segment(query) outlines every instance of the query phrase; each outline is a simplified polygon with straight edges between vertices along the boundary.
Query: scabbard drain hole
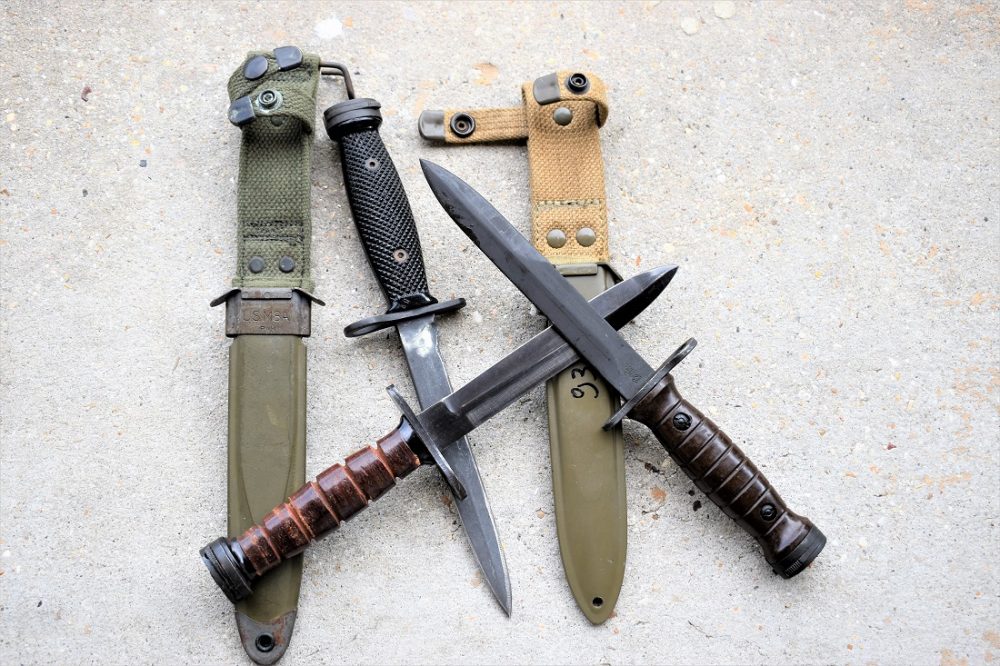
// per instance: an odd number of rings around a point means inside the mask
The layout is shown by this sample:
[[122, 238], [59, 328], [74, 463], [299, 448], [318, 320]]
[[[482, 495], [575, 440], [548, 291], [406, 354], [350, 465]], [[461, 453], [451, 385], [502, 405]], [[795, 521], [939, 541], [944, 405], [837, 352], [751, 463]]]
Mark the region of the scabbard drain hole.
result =
[[603, 606], [604, 602], [603, 598], [599, 596], [598, 597], [594, 597], [592, 600], [592, 605], [596, 608], [600, 608]]
[[255, 641], [256, 648], [261, 652], [270, 652], [275, 646], [275, 642], [274, 637], [270, 634], [265, 633], [258, 635]]

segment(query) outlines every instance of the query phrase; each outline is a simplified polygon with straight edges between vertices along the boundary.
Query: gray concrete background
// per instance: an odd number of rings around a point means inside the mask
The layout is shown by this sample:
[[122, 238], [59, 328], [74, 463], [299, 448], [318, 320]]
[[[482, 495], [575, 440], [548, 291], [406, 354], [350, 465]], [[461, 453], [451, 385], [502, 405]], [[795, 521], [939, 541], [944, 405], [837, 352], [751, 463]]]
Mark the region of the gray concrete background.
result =
[[[292, 43], [353, 65], [358, 92], [381, 99], [387, 117], [382, 133], [411, 197], [437, 296], [466, 296], [471, 306], [442, 324], [443, 353], [458, 386], [538, 330], [538, 315], [450, 223], [421, 179], [416, 158], [430, 157], [465, 177], [527, 231], [527, 157], [520, 146], [435, 148], [420, 141], [415, 124], [419, 110], [453, 105], [514, 105], [520, 83], [565, 66], [598, 72], [611, 86], [612, 113], [603, 133], [614, 263], [625, 276], [668, 261], [682, 266], [669, 290], [625, 334], [655, 364], [689, 335], [702, 344], [676, 372], [680, 388], [742, 444], [793, 506], [821, 525], [831, 541], [811, 570], [788, 582], [772, 575], [752, 541], [711, 505], [695, 512], [688, 482], [644, 429], [628, 426], [629, 553], [626, 579], [615, 618], [592, 628], [578, 611], [564, 580], [555, 533], [542, 389], [537, 389], [472, 436], [505, 544], [514, 590], [514, 618], [503, 617], [480, 579], [438, 476], [422, 471], [308, 554], [298, 625], [284, 663], [985, 663], [1000, 656], [998, 397], [1000, 7], [913, 0], [873, 4], [737, 3], [732, 18], [719, 18], [713, 3], [553, 4], [296, 3], [50, 4], [17, 1], [0, 4], [0, 259], [2, 263], [2, 464], [0, 468], [0, 661], [7, 663], [243, 662], [229, 605], [202, 568], [196, 549], [225, 530], [226, 347], [221, 313], [207, 303], [228, 286], [233, 268], [238, 132], [226, 122], [225, 80], [248, 49]], [[318, 135], [313, 168], [315, 291], [330, 303], [315, 312], [309, 359], [309, 476], [386, 431], [398, 417], [382, 389], [392, 381], [410, 389], [394, 335], [346, 340], [341, 326], [383, 306], [351, 224], [334, 144]], [[340, 87], [323, 84], [321, 105], [341, 99]]]

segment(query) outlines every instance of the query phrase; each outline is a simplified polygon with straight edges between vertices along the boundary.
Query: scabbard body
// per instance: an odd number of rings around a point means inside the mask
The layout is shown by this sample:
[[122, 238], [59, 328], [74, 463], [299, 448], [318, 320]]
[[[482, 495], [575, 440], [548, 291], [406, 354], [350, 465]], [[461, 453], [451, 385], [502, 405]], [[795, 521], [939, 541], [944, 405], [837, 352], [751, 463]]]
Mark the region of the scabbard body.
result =
[[[228, 459], [228, 533], [230, 537], [238, 536], [297, 490], [305, 481], [306, 413], [306, 347], [301, 338], [287, 335], [244, 335], [236, 338], [230, 348]], [[259, 663], [266, 663], [268, 654], [286, 645], [294, 625], [302, 571], [302, 558], [299, 554], [260, 578], [253, 596], [236, 604], [237, 624], [245, 646], [258, 652], [250, 655]]]
[[[272, 507], [283, 502], [305, 481], [305, 437], [306, 347], [302, 339], [310, 335], [310, 313], [313, 283], [310, 274], [311, 217], [309, 178], [320, 58], [289, 45], [269, 51], [251, 51], [229, 79], [229, 120], [241, 130], [239, 173], [237, 192], [237, 264], [233, 288], [212, 303], [226, 306], [226, 335], [234, 339], [230, 351], [228, 457], [228, 532], [233, 537], [264, 518]], [[262, 577], [257, 586], [258, 594], [236, 604], [236, 622], [245, 652], [258, 665], [278, 662], [291, 642], [302, 575], [302, 557], [293, 557]]]
[[[605, 84], [590, 73], [562, 71], [522, 85], [522, 107], [426, 111], [421, 114], [419, 126], [422, 136], [452, 144], [526, 140], [529, 163], [531, 211], [531, 239], [537, 250], [547, 258], [588, 298], [611, 286], [617, 277], [608, 267], [609, 251], [605, 186], [599, 132], [608, 115]], [[595, 625], [603, 622], [612, 614], [624, 576], [627, 522], [622, 432], [619, 426], [608, 432], [601, 427], [618, 410], [619, 400], [585, 365], [577, 365], [548, 382], [547, 391], [554, 499], [560, 549], [569, 586], [582, 612]]]

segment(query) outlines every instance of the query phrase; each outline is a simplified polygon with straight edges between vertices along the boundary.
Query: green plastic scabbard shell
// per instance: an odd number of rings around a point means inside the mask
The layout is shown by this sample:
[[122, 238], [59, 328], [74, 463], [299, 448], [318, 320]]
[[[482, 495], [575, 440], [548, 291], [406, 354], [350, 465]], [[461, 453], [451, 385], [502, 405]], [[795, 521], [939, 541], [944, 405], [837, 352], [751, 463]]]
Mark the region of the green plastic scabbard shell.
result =
[[[559, 544], [566, 577], [577, 603], [590, 622], [600, 624], [608, 619], [618, 599], [624, 575], [627, 535], [624, 446], [621, 427], [606, 431], [601, 427], [620, 407], [619, 397], [583, 363], [578, 363], [547, 383], [547, 394], [554, 497]], [[558, 265], [560, 272], [589, 300], [610, 287], [617, 281], [614, 273], [606, 266], [595, 264]]]
[[[261, 519], [275, 506], [284, 501], [305, 482], [306, 406], [306, 347], [301, 337], [290, 335], [242, 335], [234, 339], [230, 349], [229, 403], [228, 534], [234, 538]], [[270, 664], [278, 660], [287, 648], [295, 621], [302, 569], [302, 558], [300, 554], [283, 563], [256, 582], [254, 595], [236, 604], [237, 625], [245, 648], [255, 663]]]

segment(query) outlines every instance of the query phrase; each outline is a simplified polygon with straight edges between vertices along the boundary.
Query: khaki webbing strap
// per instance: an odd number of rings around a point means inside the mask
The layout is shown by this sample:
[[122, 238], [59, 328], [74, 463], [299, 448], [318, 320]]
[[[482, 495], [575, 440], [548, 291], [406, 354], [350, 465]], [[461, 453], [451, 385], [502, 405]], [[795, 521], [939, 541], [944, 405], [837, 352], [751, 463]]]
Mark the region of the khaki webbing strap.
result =
[[[238, 261], [234, 287], [291, 287], [311, 291], [314, 287], [310, 275], [311, 216], [310, 209], [311, 180], [310, 172], [317, 86], [320, 74], [318, 55], [305, 54], [300, 65], [281, 72], [272, 52], [252, 52], [230, 78], [228, 88], [230, 101], [246, 97], [250, 99], [257, 117], [242, 125], [237, 204], [238, 232]], [[267, 58], [267, 70], [261, 77], [250, 80], [244, 74], [245, 63], [258, 56]], [[261, 108], [260, 95], [269, 91], [278, 93], [276, 106]]]
[[[577, 94], [566, 86], [572, 71], [562, 71], [522, 86], [522, 106], [517, 108], [451, 109], [443, 113], [443, 140], [449, 144], [527, 140], [530, 175], [530, 192], [533, 245], [554, 264], [579, 263], [608, 263], [609, 256], [606, 199], [599, 129], [608, 117], [606, 86], [594, 74], [586, 73], [590, 88]], [[464, 137], [457, 135], [452, 126], [452, 119], [459, 114], [467, 114], [475, 123], [472, 133]], [[558, 84], [558, 91], [542, 104], [535, 99], [534, 88], [543, 80]], [[571, 115], [567, 124], [560, 124], [557, 119], [566, 120], [567, 110]]]

